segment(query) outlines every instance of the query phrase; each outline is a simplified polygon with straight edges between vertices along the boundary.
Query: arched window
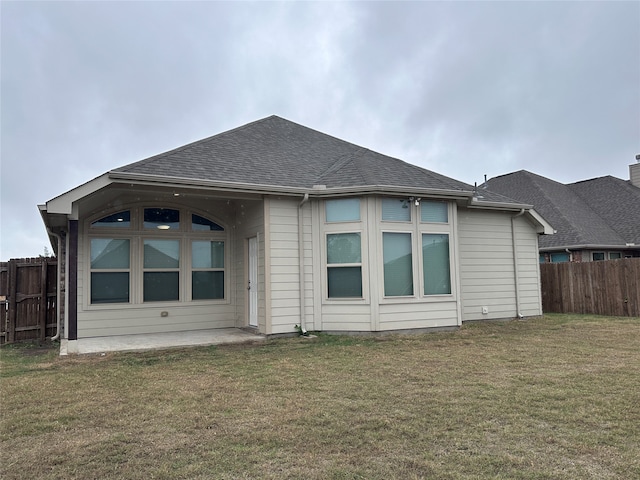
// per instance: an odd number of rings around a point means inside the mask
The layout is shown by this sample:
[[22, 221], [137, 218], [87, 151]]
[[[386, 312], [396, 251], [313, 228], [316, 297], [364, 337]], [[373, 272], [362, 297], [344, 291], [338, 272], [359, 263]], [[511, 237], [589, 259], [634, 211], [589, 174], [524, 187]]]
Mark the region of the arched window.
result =
[[[147, 206], [133, 208], [104, 216], [89, 223], [89, 286], [89, 302], [93, 305], [108, 303], [143, 303], [209, 301], [223, 301], [227, 298], [228, 252], [226, 246], [227, 234], [223, 225], [211, 219], [183, 208], [173, 208]], [[110, 233], [116, 228], [128, 228], [116, 234]], [[183, 221], [190, 218], [191, 222]]]

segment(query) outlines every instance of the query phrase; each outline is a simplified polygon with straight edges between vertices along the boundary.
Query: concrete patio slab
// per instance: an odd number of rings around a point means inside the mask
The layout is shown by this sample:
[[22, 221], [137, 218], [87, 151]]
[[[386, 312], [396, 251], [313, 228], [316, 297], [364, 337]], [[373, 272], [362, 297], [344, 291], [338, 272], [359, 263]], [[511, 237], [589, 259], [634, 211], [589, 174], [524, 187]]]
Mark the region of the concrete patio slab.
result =
[[216, 345], [238, 343], [246, 343], [258, 341], [264, 341], [267, 337], [235, 328], [216, 329], [178, 332], [127, 335], [103, 337], [84, 338], [72, 341], [62, 339], [60, 347], [60, 356], [71, 354], [91, 354], [107, 352], [114, 352], [137, 351], [192, 346]]

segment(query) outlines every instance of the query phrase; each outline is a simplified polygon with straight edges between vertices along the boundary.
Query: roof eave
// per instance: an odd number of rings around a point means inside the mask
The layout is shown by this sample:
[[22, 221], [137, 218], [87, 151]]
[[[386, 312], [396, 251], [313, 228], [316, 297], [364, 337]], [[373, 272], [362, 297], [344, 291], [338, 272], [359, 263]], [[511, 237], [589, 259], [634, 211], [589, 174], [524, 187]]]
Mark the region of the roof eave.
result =
[[73, 210], [73, 203], [107, 186], [112, 183], [108, 173], [106, 173], [89, 181], [46, 202], [42, 210], [50, 214], [72, 214]]
[[249, 193], [272, 194], [299, 196], [307, 194], [313, 197], [321, 197], [372, 194], [388, 194], [435, 197], [453, 199], [467, 199], [473, 196], [472, 191], [420, 188], [403, 186], [375, 185], [336, 187], [315, 186], [311, 188], [234, 182], [176, 177], [124, 172], [108, 172], [109, 178], [115, 182], [124, 182], [134, 184], [151, 184], [163, 186], [174, 186], [215, 189], [219, 191]]

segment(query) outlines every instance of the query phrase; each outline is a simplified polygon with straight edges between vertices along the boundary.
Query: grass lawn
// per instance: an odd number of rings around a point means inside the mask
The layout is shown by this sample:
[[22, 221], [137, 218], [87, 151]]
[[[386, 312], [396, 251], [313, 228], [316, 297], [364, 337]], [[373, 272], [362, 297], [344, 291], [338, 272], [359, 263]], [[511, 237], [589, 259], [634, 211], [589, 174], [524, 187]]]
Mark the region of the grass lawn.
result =
[[56, 350], [14, 345], [0, 349], [1, 383], [0, 478], [28, 478], [90, 479], [105, 478], [159, 479], [190, 478], [236, 479], [241, 478], [368, 479], [413, 478], [640, 479], [640, 319], [561, 315], [549, 315], [537, 320], [467, 324], [455, 332], [377, 337], [320, 336], [315, 339], [288, 338], [259, 344], [59, 358]]

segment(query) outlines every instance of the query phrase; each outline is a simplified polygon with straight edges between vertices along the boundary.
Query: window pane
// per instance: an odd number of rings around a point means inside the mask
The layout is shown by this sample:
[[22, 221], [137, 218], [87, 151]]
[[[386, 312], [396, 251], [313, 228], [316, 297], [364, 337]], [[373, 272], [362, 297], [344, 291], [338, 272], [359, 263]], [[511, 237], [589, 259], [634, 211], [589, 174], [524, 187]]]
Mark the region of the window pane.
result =
[[145, 272], [143, 277], [144, 285], [144, 291], [143, 298], [145, 302], [152, 301], [168, 301], [179, 300], [179, 272]]
[[144, 240], [144, 268], [179, 268], [179, 240]]
[[335, 222], [358, 221], [360, 220], [360, 198], [348, 198], [346, 199], [337, 199], [325, 201], [326, 217], [327, 222]]
[[388, 221], [411, 221], [411, 204], [408, 199], [388, 198], [382, 198], [382, 219]]
[[151, 208], [144, 208], [144, 228], [156, 228], [162, 230], [175, 230], [180, 228], [179, 220], [179, 211], [173, 209]]
[[567, 262], [570, 260], [569, 255], [568, 253], [552, 253], [550, 256], [550, 261], [553, 263]]
[[423, 263], [424, 287], [424, 295], [451, 294], [450, 277], [449, 246], [449, 236], [445, 234], [423, 234], [422, 239]]
[[421, 222], [440, 223], [448, 223], [448, 206], [447, 202], [441, 201], [421, 201]]
[[343, 234], [331, 234], [327, 235], [327, 264], [352, 263], [361, 263], [361, 244], [360, 233], [345, 233]]
[[117, 213], [102, 218], [96, 221], [92, 222], [91, 227], [130, 227], [130, 211], [125, 211]]
[[619, 252], [610, 252], [609, 255], [609, 259], [620, 259], [621, 257], [621, 253]]
[[327, 271], [328, 277], [328, 298], [354, 297], [362, 298], [362, 280], [361, 267], [329, 267]]
[[192, 230], [197, 231], [224, 231], [223, 227], [212, 221], [198, 215], [192, 213]]
[[544, 254], [540, 254], [539, 257], [539, 263], [545, 263], [546, 259]]
[[605, 254], [602, 252], [594, 252], [593, 255], [593, 260], [596, 261], [600, 261], [605, 259]]
[[220, 271], [196, 271], [192, 273], [192, 300], [209, 299], [224, 299], [224, 272]]
[[112, 303], [129, 303], [129, 272], [91, 272], [91, 304]]
[[384, 292], [385, 296], [402, 296], [413, 295], [412, 253], [411, 238], [411, 234], [407, 233], [383, 233], [383, 250], [384, 272]]
[[130, 260], [130, 244], [128, 239], [102, 239], [92, 238], [90, 242], [91, 269], [128, 269]]
[[220, 241], [192, 241], [192, 268], [224, 268], [224, 242]]

